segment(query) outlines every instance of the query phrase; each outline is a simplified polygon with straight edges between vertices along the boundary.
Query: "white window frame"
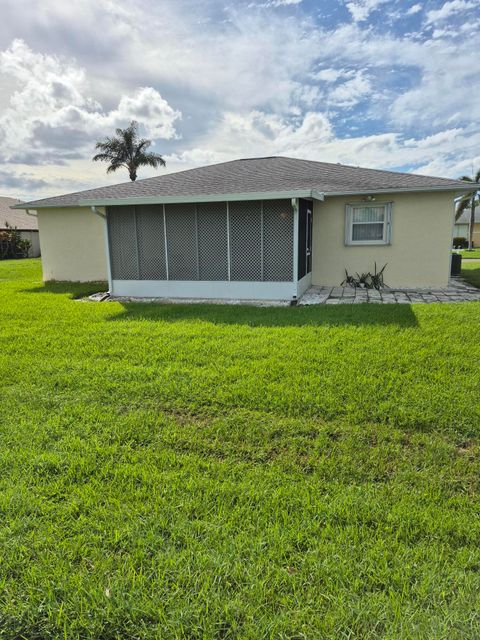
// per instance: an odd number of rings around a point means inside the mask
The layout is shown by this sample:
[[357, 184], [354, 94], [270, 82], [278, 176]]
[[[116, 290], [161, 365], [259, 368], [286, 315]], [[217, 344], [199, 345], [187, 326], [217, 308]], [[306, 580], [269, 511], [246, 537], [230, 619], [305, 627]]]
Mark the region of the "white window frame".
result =
[[[391, 230], [392, 208], [392, 202], [359, 202], [357, 203], [347, 203], [345, 207], [345, 245], [349, 246], [366, 245], [387, 245], [391, 244]], [[353, 209], [360, 207], [374, 207], [383, 208], [385, 213], [383, 225], [383, 237], [379, 240], [353, 240]], [[372, 222], [370, 223], [360, 223], [363, 224], [381, 224], [378, 222]]]

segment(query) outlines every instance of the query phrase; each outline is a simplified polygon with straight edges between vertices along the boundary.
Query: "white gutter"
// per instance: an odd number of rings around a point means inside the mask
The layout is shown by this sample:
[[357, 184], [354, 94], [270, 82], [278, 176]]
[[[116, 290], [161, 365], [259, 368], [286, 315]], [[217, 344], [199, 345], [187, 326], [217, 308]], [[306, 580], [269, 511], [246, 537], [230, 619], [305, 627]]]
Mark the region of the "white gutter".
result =
[[79, 200], [78, 206], [117, 206], [126, 205], [159, 204], [190, 203], [235, 201], [258, 200], [287, 199], [296, 198], [312, 198], [322, 200], [324, 199], [323, 194], [313, 189], [308, 189], [304, 190], [277, 191], [271, 192], [250, 192], [197, 195], [157, 196], [142, 197], [91, 199]]
[[447, 191], [456, 192], [460, 190], [464, 191], [473, 190], [468, 186], [464, 187], [460, 185], [454, 186], [445, 186], [406, 188], [394, 188], [394, 187], [386, 189], [353, 190], [333, 192], [324, 191], [324, 197], [360, 195], [381, 194], [390, 194], [406, 192], [418, 192]]
[[312, 189], [311, 193], [311, 197], [314, 199], [321, 201], [324, 201], [325, 199], [325, 193], [315, 190], [317, 189]]
[[98, 210], [96, 206], [92, 206], [90, 207], [92, 212], [93, 213], [97, 215], [103, 219], [106, 219], [106, 215], [102, 212], [99, 210]]

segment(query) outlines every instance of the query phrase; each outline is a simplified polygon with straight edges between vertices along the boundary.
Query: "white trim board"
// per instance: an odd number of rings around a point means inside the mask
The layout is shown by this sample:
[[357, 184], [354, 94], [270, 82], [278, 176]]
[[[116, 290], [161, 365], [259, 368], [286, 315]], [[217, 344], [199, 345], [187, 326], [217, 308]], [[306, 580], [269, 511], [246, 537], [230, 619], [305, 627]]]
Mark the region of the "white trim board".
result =
[[111, 295], [119, 297], [159, 298], [225, 299], [252, 300], [290, 300], [297, 296], [297, 282], [258, 282], [236, 281], [195, 281], [151, 280], [117, 280], [113, 279]]
[[297, 299], [298, 299], [309, 289], [312, 284], [312, 272], [308, 272], [302, 279], [298, 281], [297, 286]]
[[300, 190], [283, 191], [265, 192], [245, 192], [220, 194], [161, 196], [145, 196], [118, 198], [80, 199], [77, 206], [112, 206], [154, 204], [198, 203], [211, 202], [223, 202], [240, 201], [263, 200], [300, 198], [311, 198], [322, 201], [324, 200], [324, 194], [314, 189], [304, 189]]

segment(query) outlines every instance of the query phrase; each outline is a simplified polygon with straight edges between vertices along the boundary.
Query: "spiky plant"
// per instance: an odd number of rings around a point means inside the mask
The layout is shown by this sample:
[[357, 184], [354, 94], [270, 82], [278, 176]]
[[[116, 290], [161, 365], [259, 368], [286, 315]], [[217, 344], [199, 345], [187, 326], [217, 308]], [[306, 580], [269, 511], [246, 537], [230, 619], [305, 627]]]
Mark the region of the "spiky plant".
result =
[[480, 168], [472, 179], [470, 176], [463, 176], [459, 179], [472, 183], [472, 192], [464, 195], [459, 201], [456, 211], [455, 220], [457, 221], [466, 209], [470, 207], [470, 216], [469, 235], [468, 248], [470, 251], [473, 247], [473, 235], [475, 220], [475, 210], [478, 203], [478, 192], [480, 189]]
[[91, 159], [94, 161], [104, 161], [110, 163], [107, 169], [107, 173], [111, 173], [122, 167], [127, 168], [131, 182], [137, 179], [137, 169], [142, 166], [153, 166], [151, 167], [165, 166], [166, 162], [161, 155], [147, 150], [151, 144], [151, 140], [139, 138], [138, 131], [138, 122], [134, 121], [125, 129], [117, 128], [115, 137], [107, 137], [102, 141], [97, 142], [95, 148], [100, 151]]

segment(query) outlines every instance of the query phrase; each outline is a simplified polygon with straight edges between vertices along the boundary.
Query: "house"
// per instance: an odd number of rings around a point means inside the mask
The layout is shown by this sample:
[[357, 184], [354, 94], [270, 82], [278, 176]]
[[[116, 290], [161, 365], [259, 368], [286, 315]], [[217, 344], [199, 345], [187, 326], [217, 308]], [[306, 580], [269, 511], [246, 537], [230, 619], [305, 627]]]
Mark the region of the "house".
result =
[[388, 262], [384, 282], [393, 287], [444, 287], [449, 280], [454, 210], [454, 199], [472, 187], [461, 181], [282, 157], [268, 157], [236, 160], [141, 180], [19, 204], [17, 208], [37, 211], [41, 235], [44, 280], [108, 280], [111, 293], [117, 296], [246, 299], [295, 299], [312, 284], [340, 285], [346, 272], [367, 271]]
[[[468, 240], [469, 236], [471, 212], [469, 206], [461, 215], [455, 223], [454, 228], [454, 237], [457, 238], [459, 237]], [[475, 247], [480, 247], [480, 210], [476, 208], [473, 232], [473, 242]]]
[[21, 238], [31, 241], [31, 247], [29, 250], [29, 257], [36, 257], [40, 256], [40, 249], [38, 225], [36, 216], [28, 215], [25, 211], [17, 210], [12, 210], [11, 206], [22, 205], [21, 201], [13, 198], [0, 196], [0, 232], [5, 230], [9, 227], [15, 227], [19, 231]]

